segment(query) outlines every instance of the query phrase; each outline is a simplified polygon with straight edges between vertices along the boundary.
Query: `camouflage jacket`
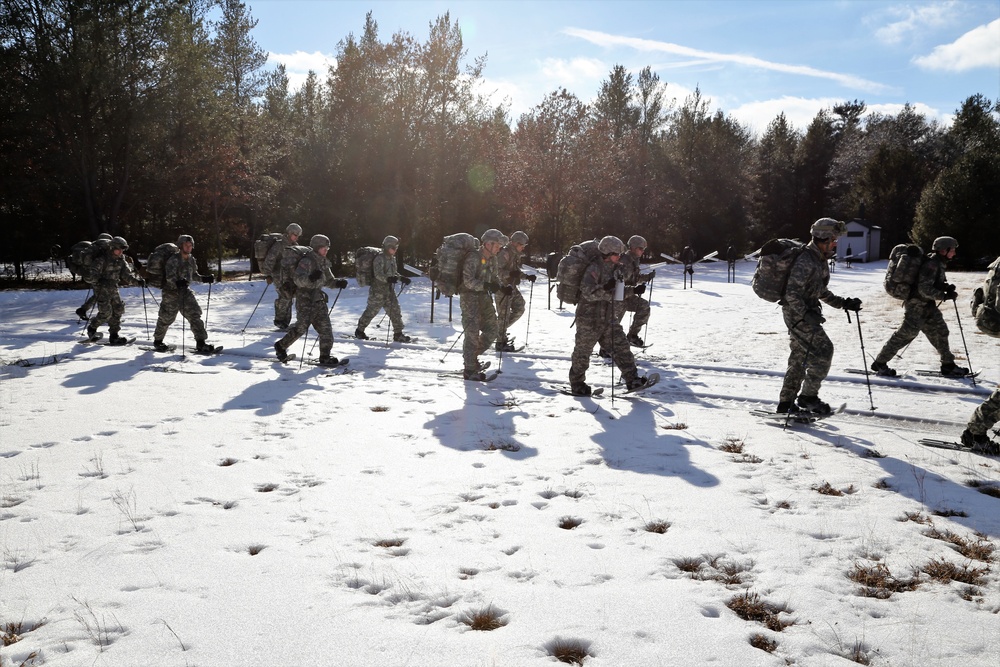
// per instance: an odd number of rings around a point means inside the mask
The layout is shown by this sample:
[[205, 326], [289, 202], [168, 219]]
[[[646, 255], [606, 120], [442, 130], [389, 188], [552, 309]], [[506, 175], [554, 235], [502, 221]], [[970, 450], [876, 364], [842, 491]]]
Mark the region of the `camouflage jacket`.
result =
[[794, 320], [802, 320], [809, 311], [821, 315], [822, 309], [820, 300], [837, 309], [843, 308], [845, 299], [832, 293], [827, 287], [830, 277], [828, 262], [814, 243], [810, 242], [791, 267], [785, 293], [783, 307], [791, 312]]
[[184, 259], [181, 252], [176, 252], [166, 260], [164, 266], [163, 291], [178, 291], [177, 280], [184, 280], [189, 283], [196, 282], [203, 282], [197, 268], [197, 263], [192, 253]]
[[[294, 276], [289, 277], [297, 287], [296, 298], [300, 303], [315, 302], [327, 302], [327, 296], [322, 287], [335, 287], [336, 278], [334, 277], [330, 263], [327, 258], [321, 255], [313, 249], [306, 253], [298, 263]], [[313, 276], [317, 270], [321, 275], [317, 278]]]
[[384, 251], [375, 256], [372, 263], [373, 275], [373, 282], [372, 287], [376, 287], [384, 288], [389, 285], [388, 278], [399, 275], [395, 256]]
[[272, 278], [273, 282], [280, 284], [286, 281], [290, 281], [292, 277], [286, 277], [281, 275], [281, 259], [286, 248], [298, 244], [294, 242], [285, 234], [281, 240], [273, 244], [269, 250], [267, 255], [262, 263], [261, 268], [265, 275]]
[[106, 253], [96, 260], [91, 273], [96, 279], [92, 284], [102, 287], [117, 287], [121, 285], [139, 285], [138, 279], [132, 270], [132, 266], [127, 257], [123, 255], [116, 257], [109, 248]]
[[499, 251], [496, 257], [497, 272], [501, 282], [508, 284], [518, 284], [525, 275], [520, 269], [522, 262], [522, 254], [515, 249], [512, 244], [508, 244]]
[[948, 298], [944, 288], [948, 283], [945, 269], [947, 261], [935, 251], [927, 255], [925, 260], [922, 264], [918, 275], [916, 289], [911, 298], [925, 302], [942, 301]]
[[484, 259], [481, 251], [477, 253], [471, 253], [464, 262], [462, 278], [459, 288], [459, 293], [484, 292], [486, 283], [498, 283], [496, 257]]

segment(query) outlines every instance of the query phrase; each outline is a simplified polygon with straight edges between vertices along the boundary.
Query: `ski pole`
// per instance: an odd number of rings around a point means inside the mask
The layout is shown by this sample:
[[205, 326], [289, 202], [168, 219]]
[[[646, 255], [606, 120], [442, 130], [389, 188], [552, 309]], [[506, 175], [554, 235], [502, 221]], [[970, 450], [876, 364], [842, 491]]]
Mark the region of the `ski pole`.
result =
[[528, 342], [528, 335], [530, 331], [531, 305], [532, 300], [533, 292], [534, 281], [530, 281], [529, 293], [528, 308], [526, 323], [526, 329], [524, 343], [524, 347], [527, 348]]
[[960, 332], [966, 356], [966, 360], [970, 363], [969, 371], [969, 375], [974, 388], [976, 385], [976, 381], [972, 369], [972, 363], [970, 358], [962, 324], [956, 299], [952, 299], [956, 314], [956, 319], [958, 322]]
[[[652, 300], [653, 282], [655, 278], [655, 271], [654, 269], [653, 274], [648, 283], [649, 291], [647, 298], [649, 304], [651, 309], [652, 304]], [[643, 342], [647, 343], [649, 317], [646, 322], [645, 324], [643, 334]]]
[[186, 317], [181, 313], [182, 327], [182, 353], [181, 357], [185, 359], [186, 347]]
[[149, 293], [150, 297], [153, 301], [155, 306], [156, 305], [158, 309], [159, 308], [159, 304], [152, 292], [150, 288], [147, 285], [145, 288]]
[[457, 343], [465, 334], [464, 328], [459, 337], [455, 340], [451, 346], [439, 361], [444, 364], [445, 359], [451, 352], [454, 348]]
[[[388, 314], [388, 308], [384, 308], [384, 312], [382, 317], [376, 325], [376, 328], [381, 328], [382, 323]], [[406, 284], [403, 284], [400, 289], [398, 293], [395, 295], [397, 299], [402, 293], [406, 289]]]
[[302, 358], [300, 358], [299, 370], [301, 370], [306, 354], [306, 342], [308, 337], [308, 333], [309, 327], [307, 326], [303, 335], [303, 345]]
[[[859, 338], [863, 361], [862, 367], [865, 373], [866, 382], [868, 390], [870, 402], [870, 408], [873, 413], [876, 409], [873, 402], [873, 399], [868, 368], [866, 351], [865, 350], [859, 312], [857, 312], [856, 316]], [[849, 324], [851, 321], [850, 311], [845, 309]]]
[[150, 338], [149, 333], [149, 328], [148, 315], [145, 296], [145, 282], [143, 282], [141, 288], [142, 286], [141, 294], [142, 294], [144, 314], [145, 325], [147, 336], [147, 341]]
[[605, 335], [609, 337], [611, 357], [611, 390], [612, 404], [614, 403], [615, 393], [615, 379], [614, 381], [616, 363], [614, 331], [612, 324], [614, 317], [614, 300], [608, 304], [609, 308], [609, 315], [607, 321], [607, 327]]
[[[344, 288], [340, 288], [335, 296], [335, 298], [332, 305], [328, 312], [328, 320], [332, 313], [332, 312], [343, 289]], [[317, 344], [319, 339], [317, 338], [314, 342], [313, 346], [310, 350], [310, 356], [314, 352], [316, 344]]]
[[499, 373], [502, 366], [503, 356], [507, 343], [506, 334], [507, 324], [512, 304], [512, 294], [505, 295], [507, 299], [505, 312], [503, 320], [503, 326], [499, 330], [503, 332], [504, 338], [503, 343], [497, 351], [498, 366], [497, 367], [497, 373]]
[[260, 304], [267, 290], [271, 283], [266, 283], [264, 288], [259, 299], [246, 323], [244, 327], [240, 333], [244, 334], [252, 318]]
[[210, 306], [212, 289], [212, 283], [209, 283], [209, 285], [205, 315], [204, 324], [207, 332], [208, 327]]

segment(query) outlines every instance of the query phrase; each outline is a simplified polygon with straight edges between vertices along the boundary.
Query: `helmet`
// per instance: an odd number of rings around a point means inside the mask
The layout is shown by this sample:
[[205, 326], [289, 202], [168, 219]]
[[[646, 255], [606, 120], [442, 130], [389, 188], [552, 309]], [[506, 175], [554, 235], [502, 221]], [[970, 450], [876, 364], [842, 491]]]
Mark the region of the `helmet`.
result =
[[598, 242], [598, 249], [601, 254], [605, 256], [613, 254], [624, 254], [625, 250], [625, 246], [621, 240], [614, 236], [605, 236]]
[[194, 240], [192, 236], [187, 234], [183, 234], [178, 237], [177, 244], [179, 246], [183, 245], [186, 242], [190, 242], [194, 246]]
[[129, 247], [127, 242], [122, 236], [116, 236], [111, 239], [110, 244], [112, 248], [120, 248], [125, 251]]
[[317, 250], [331, 245], [330, 239], [326, 236], [321, 234], [315, 234], [310, 240], [310, 247]]
[[100, 234], [99, 234], [96, 240], [105, 240], [110, 241], [113, 239], [112, 235], [111, 235], [107, 233], [102, 233]]
[[509, 239], [497, 229], [492, 228], [483, 233], [481, 240], [481, 244], [494, 243], [500, 243], [501, 245], [505, 245]]
[[393, 248], [398, 248], [399, 244], [399, 240], [396, 236], [389, 235], [384, 238], [382, 245], [383, 249]]
[[301, 236], [303, 231], [301, 226], [295, 223], [292, 223], [287, 226], [285, 231], [286, 235], [290, 236], [294, 235], [297, 236]]
[[831, 218], [819, 218], [811, 227], [811, 234], [813, 238], [820, 240], [830, 240], [842, 236], [846, 233], [846, 226], [844, 222], [838, 221]]
[[527, 234], [522, 231], [515, 231], [510, 237], [510, 243], [515, 244], [520, 244], [527, 245], [529, 241]]
[[948, 236], [942, 236], [934, 239], [932, 246], [932, 250], [935, 251], [953, 249], [957, 249], [959, 244], [955, 238]]
[[637, 248], [641, 248], [645, 249], [647, 247], [647, 243], [644, 237], [637, 235], [633, 235], [635, 236], [630, 237], [627, 244], [629, 249]]

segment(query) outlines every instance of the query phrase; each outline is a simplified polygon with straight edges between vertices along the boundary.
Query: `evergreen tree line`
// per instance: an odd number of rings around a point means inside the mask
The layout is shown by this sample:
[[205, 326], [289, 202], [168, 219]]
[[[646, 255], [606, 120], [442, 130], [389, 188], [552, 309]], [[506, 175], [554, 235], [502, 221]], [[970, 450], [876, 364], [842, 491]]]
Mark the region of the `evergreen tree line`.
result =
[[0, 215], [5, 233], [4, 262], [37, 259], [103, 232], [125, 236], [140, 255], [184, 232], [195, 235], [202, 258], [251, 253], [253, 238], [297, 221], [307, 232], [330, 235], [335, 263], [359, 245], [376, 244], [389, 233], [402, 239], [401, 252], [411, 259], [429, 258], [444, 235], [496, 228], [528, 232], [533, 253], [565, 252], [574, 242], [606, 234], [645, 236], [657, 253], [692, 245], [700, 254], [733, 246], [747, 252], [772, 237], [803, 237], [812, 221], [825, 215], [848, 220], [861, 215], [882, 228], [883, 250], [909, 238], [927, 247], [934, 237], [949, 233], [977, 255], [1000, 255], [1000, 103], [975, 93], [960, 103], [953, 125], [945, 129], [908, 105], [896, 115], [868, 113], [863, 100], [848, 101], [818, 113], [804, 131], [795, 130], [782, 113], [760, 135], [709, 104], [698, 91], [679, 102], [649, 66], [635, 75], [618, 65], [610, 71], [590, 105], [560, 87], [512, 123], [505, 105], [491, 104], [483, 90], [485, 57], [469, 58], [458, 26], [447, 13], [431, 21], [425, 39], [401, 31], [384, 40], [370, 12], [360, 34], [349, 33], [336, 46], [336, 66], [290, 91], [285, 68], [266, 69], [266, 55], [251, 35], [257, 23], [241, 0], [0, 0], [0, 101], [4, 121], [0, 126]]

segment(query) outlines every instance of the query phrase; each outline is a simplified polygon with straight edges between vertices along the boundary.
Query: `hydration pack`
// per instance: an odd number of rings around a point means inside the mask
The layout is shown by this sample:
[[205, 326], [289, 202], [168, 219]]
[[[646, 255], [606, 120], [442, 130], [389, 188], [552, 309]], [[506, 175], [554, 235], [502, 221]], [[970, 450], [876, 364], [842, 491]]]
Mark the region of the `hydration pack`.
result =
[[358, 248], [355, 252], [355, 260], [356, 276], [359, 286], [368, 286], [372, 284], [374, 280], [374, 259], [383, 251], [379, 248], [368, 246]]
[[891, 250], [884, 282], [885, 291], [891, 296], [900, 300], [906, 300], [912, 297], [917, 284], [921, 267], [924, 261], [924, 254], [921, 248], [914, 244], [898, 244]]
[[556, 277], [557, 283], [557, 296], [562, 302], [575, 305], [579, 303], [581, 282], [587, 267], [595, 261], [601, 258], [597, 240], [590, 240], [571, 247], [567, 255], [559, 260]]
[[751, 286], [756, 296], [773, 303], [781, 303], [784, 297], [792, 265], [805, 250], [807, 246], [799, 241], [792, 239], [772, 239], [763, 245], [759, 252], [758, 263], [751, 282]]
[[178, 246], [173, 243], [163, 243], [156, 247], [149, 255], [146, 265], [147, 283], [151, 286], [162, 289], [165, 275], [165, 265], [168, 259], [179, 252]]
[[438, 291], [445, 296], [454, 296], [458, 291], [462, 278], [464, 263], [469, 254], [480, 251], [480, 240], [468, 233], [458, 233], [445, 237], [442, 244], [438, 249], [428, 273]]

